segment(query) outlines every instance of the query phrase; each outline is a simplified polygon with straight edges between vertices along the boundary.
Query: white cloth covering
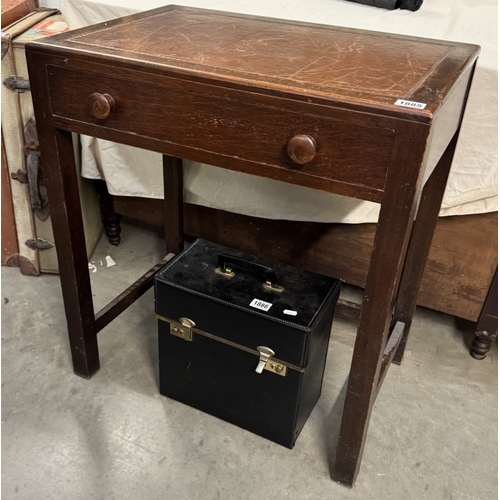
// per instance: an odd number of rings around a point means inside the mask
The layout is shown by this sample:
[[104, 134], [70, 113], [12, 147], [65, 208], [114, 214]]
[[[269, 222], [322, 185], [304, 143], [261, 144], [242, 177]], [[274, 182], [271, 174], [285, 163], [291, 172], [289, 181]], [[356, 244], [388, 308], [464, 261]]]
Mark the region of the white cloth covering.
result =
[[[497, 211], [497, 79], [498, 67], [497, 44], [497, 0], [425, 0], [419, 11], [389, 10], [367, 6], [343, 0], [310, 0], [306, 2], [295, 0], [176, 0], [176, 4], [203, 8], [379, 31], [478, 44], [482, 47], [455, 157], [440, 215], [445, 216]], [[378, 216], [379, 205], [192, 162], [184, 161], [185, 186], [184, 197], [187, 202], [244, 214], [275, 219], [352, 223], [375, 222]], [[82, 136], [82, 175], [88, 178], [105, 179], [111, 193], [116, 195], [163, 198], [161, 159], [159, 154]], [[71, 30], [77, 28], [165, 5], [163, 0], [63, 0], [62, 12]]]

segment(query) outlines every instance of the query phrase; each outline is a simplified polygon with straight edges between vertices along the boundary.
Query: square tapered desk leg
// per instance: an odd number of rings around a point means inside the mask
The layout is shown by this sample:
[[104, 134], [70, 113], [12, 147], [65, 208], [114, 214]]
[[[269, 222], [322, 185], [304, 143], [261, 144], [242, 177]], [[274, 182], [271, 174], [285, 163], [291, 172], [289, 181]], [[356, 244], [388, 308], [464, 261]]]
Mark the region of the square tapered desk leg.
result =
[[[341, 483], [352, 486], [358, 473], [372, 409], [384, 374], [388, 366], [387, 358], [394, 355], [395, 347], [391, 352], [387, 352], [389, 329], [392, 318], [392, 310], [404, 262], [413, 220], [418, 200], [419, 186], [427, 136], [429, 132], [428, 128], [408, 123], [406, 131], [397, 138], [387, 177], [369, 268], [345, 399], [335, 461], [331, 478]], [[401, 333], [399, 328], [392, 331], [395, 336]]]
[[95, 320], [82, 215], [78, 183], [71, 132], [38, 125], [40, 130], [47, 130], [41, 141], [44, 175], [47, 179], [47, 189], [58, 260], [61, 283], [73, 364], [75, 373], [85, 378], [89, 378], [100, 368]]
[[78, 181], [78, 174], [76, 168], [72, 136], [71, 132], [57, 128], [53, 117], [46, 74], [44, 57], [39, 57], [36, 62], [42, 70], [30, 72], [31, 89], [39, 136], [41, 157], [43, 158], [43, 168], [58, 260], [60, 278], [68, 329], [69, 338], [74, 370], [76, 374], [89, 379], [100, 367], [96, 328], [90, 280]]
[[183, 250], [184, 242], [183, 201], [183, 176], [182, 159], [165, 155], [163, 155], [164, 203], [164, 220], [166, 253], [178, 253]]

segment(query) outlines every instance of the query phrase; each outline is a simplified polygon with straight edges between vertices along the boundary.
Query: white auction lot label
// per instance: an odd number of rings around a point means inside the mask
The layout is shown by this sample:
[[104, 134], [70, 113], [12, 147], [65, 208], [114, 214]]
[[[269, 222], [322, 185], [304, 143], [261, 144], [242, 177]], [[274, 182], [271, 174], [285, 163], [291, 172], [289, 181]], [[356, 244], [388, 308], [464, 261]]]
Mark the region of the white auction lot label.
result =
[[407, 107], [415, 109], [423, 109], [427, 106], [425, 105], [427, 104], [418, 102], [410, 101], [402, 99], [398, 99], [394, 104], [400, 106]]
[[267, 312], [271, 307], [273, 303], [270, 303], [254, 298], [250, 304], [250, 306]]

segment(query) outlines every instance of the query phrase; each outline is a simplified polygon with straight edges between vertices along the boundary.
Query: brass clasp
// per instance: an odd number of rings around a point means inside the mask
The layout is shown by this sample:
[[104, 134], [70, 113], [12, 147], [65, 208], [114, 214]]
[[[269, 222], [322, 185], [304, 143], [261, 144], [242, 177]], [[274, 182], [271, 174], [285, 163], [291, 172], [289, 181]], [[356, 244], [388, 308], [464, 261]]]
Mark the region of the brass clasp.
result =
[[179, 322], [173, 321], [170, 324], [170, 333], [175, 336], [179, 337], [187, 341], [193, 341], [193, 333], [192, 329], [196, 326], [195, 322], [187, 318], [183, 317], [179, 319]]
[[227, 278], [233, 278], [235, 275], [231, 268], [225, 266], [223, 267], [219, 267], [215, 269], [215, 273], [216, 273]]
[[261, 374], [266, 365], [266, 364], [272, 356], [275, 356], [275, 352], [271, 349], [267, 347], [263, 346], [258, 346], [257, 349], [259, 352], [259, 362], [255, 370], [257, 374]]
[[264, 288], [270, 291], [281, 293], [284, 291], [284, 287], [280, 285], [277, 283], [272, 283], [271, 281], [267, 280], [263, 285]]
[[256, 373], [261, 374], [263, 370], [270, 371], [281, 376], [286, 376], [286, 366], [273, 360], [272, 357], [275, 356], [275, 352], [271, 349], [267, 347], [263, 346], [258, 346], [257, 349], [259, 353], [259, 362], [256, 368]]

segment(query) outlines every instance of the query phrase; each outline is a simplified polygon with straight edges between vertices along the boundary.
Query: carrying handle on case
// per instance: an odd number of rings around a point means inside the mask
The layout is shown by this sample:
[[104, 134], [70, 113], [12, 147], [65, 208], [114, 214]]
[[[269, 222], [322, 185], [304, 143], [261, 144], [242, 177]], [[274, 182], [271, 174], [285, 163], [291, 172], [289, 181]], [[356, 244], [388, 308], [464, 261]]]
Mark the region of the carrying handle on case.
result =
[[244, 259], [225, 254], [218, 254], [218, 261], [219, 267], [214, 271], [217, 273], [230, 278], [234, 277], [235, 273], [233, 271], [231, 266], [236, 266], [244, 270], [261, 276], [264, 280], [263, 285], [268, 291], [281, 292], [285, 289], [278, 283], [278, 279], [276, 274], [273, 269], [267, 266]]

